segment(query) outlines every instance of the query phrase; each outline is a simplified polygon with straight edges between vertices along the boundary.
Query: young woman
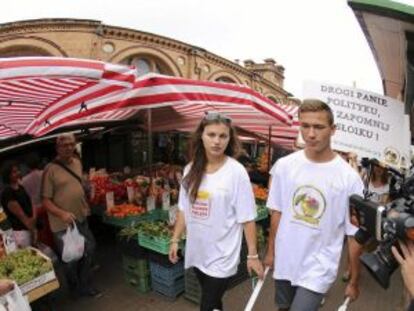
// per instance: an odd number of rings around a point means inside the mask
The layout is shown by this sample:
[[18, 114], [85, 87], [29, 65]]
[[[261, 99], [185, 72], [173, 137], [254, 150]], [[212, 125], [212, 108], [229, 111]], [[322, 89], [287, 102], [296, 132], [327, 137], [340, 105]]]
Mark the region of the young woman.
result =
[[31, 200], [24, 188], [20, 184], [20, 172], [17, 163], [12, 162], [5, 165], [2, 175], [3, 182], [5, 187], [1, 195], [1, 204], [11, 224], [16, 242], [19, 247], [26, 247], [32, 244], [32, 239], [36, 230], [36, 216], [33, 210]]
[[370, 200], [374, 201], [381, 204], [385, 204], [389, 202], [389, 178], [387, 169], [377, 165], [374, 165], [371, 176], [369, 186], [369, 190], [372, 194]]
[[253, 269], [261, 278], [263, 274], [263, 269], [258, 257], [256, 246], [256, 229], [255, 224], [256, 210], [253, 192], [248, 175], [244, 167], [233, 158], [238, 153], [239, 143], [230, 118], [215, 112], [210, 112], [204, 117], [193, 135], [191, 147], [191, 162], [184, 170], [184, 176], [179, 195], [179, 210], [173, 236], [171, 240], [169, 258], [174, 263], [178, 261], [178, 243], [182, 234], [186, 230], [185, 268], [194, 267], [201, 286], [202, 293], [200, 311], [222, 310], [222, 298], [227, 287], [229, 278], [237, 272], [237, 266], [240, 260], [240, 252], [244, 228], [248, 248], [247, 263], [247, 268], [250, 273]]

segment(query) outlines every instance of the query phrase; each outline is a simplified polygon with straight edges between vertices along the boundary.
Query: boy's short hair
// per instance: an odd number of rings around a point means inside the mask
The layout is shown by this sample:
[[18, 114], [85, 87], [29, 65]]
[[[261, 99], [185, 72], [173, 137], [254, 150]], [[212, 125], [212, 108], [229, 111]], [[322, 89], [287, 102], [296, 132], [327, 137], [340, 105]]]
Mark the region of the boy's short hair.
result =
[[334, 125], [334, 116], [332, 110], [329, 105], [322, 101], [318, 99], [305, 99], [299, 107], [298, 116], [299, 116], [299, 118], [301, 113], [310, 112], [315, 112], [324, 111], [327, 113], [328, 117], [328, 121], [330, 125]]

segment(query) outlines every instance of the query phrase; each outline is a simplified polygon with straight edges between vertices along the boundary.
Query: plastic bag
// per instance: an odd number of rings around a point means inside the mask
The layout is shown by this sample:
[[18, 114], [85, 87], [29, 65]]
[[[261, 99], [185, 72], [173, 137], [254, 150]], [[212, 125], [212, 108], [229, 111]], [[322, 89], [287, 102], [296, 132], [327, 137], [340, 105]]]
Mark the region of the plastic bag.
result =
[[7, 304], [7, 310], [10, 311], [30, 311], [32, 310], [29, 303], [25, 297], [23, 295], [20, 289], [15, 282], [14, 287], [14, 289], [5, 295], [5, 299]]
[[73, 226], [68, 226], [65, 234], [62, 239], [63, 239], [63, 245], [62, 260], [67, 263], [78, 260], [83, 256], [84, 252], [85, 242], [85, 238], [79, 232], [75, 222], [74, 221]]

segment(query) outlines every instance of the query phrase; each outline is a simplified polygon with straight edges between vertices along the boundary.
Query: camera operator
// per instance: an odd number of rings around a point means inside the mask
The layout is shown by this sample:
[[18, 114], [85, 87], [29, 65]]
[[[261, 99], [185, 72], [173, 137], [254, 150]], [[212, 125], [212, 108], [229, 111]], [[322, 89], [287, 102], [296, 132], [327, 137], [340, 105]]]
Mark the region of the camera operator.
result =
[[406, 245], [403, 241], [399, 243], [402, 254], [401, 254], [394, 245], [391, 249], [395, 258], [399, 263], [401, 267], [401, 272], [405, 286], [409, 293], [411, 301], [410, 308], [409, 306], [408, 311], [414, 311], [414, 242], [408, 240]]

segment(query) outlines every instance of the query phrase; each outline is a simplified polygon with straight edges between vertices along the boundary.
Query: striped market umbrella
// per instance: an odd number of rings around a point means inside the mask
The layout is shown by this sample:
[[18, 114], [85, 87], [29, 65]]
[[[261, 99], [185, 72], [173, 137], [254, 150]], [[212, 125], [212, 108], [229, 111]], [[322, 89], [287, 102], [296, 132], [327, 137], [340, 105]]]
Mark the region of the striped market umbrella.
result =
[[[21, 58], [6, 58], [0, 59], [0, 139], [10, 138], [27, 134], [39, 136], [60, 127], [65, 126], [67, 121], [77, 117], [83, 112], [87, 112], [86, 115], [90, 116], [104, 111], [89, 111], [88, 102], [100, 98], [106, 98], [110, 95], [119, 93], [133, 86], [136, 76], [133, 68], [92, 60], [52, 57], [23, 57]], [[118, 112], [121, 117], [125, 112]]]

